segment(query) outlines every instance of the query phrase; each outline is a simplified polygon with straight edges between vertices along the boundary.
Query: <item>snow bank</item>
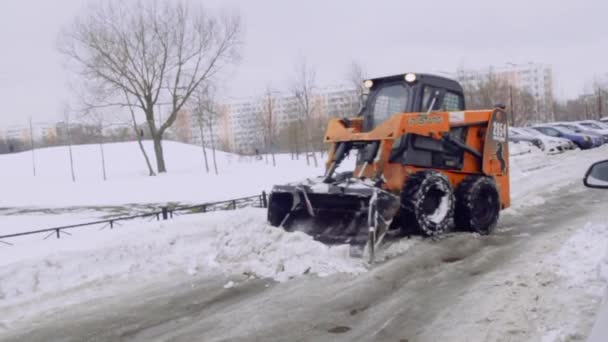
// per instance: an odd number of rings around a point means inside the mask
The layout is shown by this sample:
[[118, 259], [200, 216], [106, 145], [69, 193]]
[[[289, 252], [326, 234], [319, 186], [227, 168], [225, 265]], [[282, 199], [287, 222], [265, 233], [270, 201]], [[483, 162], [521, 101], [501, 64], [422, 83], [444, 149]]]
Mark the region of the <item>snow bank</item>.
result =
[[111, 231], [91, 232], [51, 242], [37, 241], [0, 249], [0, 303], [11, 304], [49, 293], [61, 291], [88, 283], [117, 277], [121, 278], [162, 277], [179, 269], [185, 274], [243, 274], [282, 281], [305, 274], [327, 275], [339, 272], [355, 274], [365, 271], [363, 261], [348, 257], [348, 250], [343, 247], [328, 247], [301, 233], [289, 233], [266, 224], [264, 209], [246, 209], [235, 212], [218, 212], [201, 215], [190, 215], [159, 223], [132, 224]]

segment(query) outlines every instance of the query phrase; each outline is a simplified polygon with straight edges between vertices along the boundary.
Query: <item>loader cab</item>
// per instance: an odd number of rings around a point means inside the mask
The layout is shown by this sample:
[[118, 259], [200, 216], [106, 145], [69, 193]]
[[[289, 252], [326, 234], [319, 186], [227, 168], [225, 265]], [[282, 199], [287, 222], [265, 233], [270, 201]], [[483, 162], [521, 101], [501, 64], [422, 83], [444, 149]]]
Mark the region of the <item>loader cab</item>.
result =
[[368, 94], [362, 109], [363, 121], [363, 131], [369, 131], [385, 121], [396, 113], [421, 112], [427, 112], [431, 106], [433, 111], [441, 110], [448, 111], [462, 111], [465, 107], [463, 90], [459, 83], [454, 80], [434, 75], [409, 73], [399, 75], [365, 80], [364, 85]]

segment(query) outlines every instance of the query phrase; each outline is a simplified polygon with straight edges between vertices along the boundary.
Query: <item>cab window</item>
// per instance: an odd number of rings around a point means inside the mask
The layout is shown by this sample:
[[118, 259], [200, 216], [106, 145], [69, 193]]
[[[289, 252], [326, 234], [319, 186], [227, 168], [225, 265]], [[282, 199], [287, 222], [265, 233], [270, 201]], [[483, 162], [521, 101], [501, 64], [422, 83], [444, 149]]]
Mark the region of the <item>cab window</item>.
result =
[[436, 88], [428, 86], [425, 86], [423, 92], [422, 107], [422, 111], [424, 112], [428, 111], [428, 110], [430, 106], [433, 101], [433, 98], [436, 97], [436, 99], [433, 105], [433, 110], [437, 110], [440, 109], [440, 105], [439, 100], [440, 102], [439, 94], [438, 90]]
[[454, 111], [463, 110], [464, 108], [462, 98], [462, 96], [451, 92], [446, 92], [443, 101], [442, 108], [440, 109], [447, 111]]
[[372, 110], [373, 126], [374, 128], [388, 119], [394, 114], [404, 112], [406, 109], [409, 98], [410, 88], [400, 84], [393, 84], [395, 85], [385, 86], [379, 90], [375, 97]]

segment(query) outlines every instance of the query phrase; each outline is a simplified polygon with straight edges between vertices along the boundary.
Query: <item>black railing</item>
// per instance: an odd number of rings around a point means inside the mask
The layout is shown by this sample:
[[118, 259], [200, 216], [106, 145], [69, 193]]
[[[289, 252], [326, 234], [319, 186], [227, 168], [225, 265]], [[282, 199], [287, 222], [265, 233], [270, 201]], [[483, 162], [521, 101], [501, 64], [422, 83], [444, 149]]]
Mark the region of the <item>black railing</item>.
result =
[[143, 218], [154, 218], [158, 221], [172, 218], [176, 215], [202, 213], [223, 210], [234, 210], [246, 207], [255, 207], [266, 208], [268, 204], [267, 194], [263, 191], [261, 195], [251, 196], [222, 201], [205, 203], [191, 206], [178, 207], [166, 206], [160, 207], [158, 211], [136, 215], [124, 216], [89, 222], [55, 227], [28, 231], [4, 235], [0, 235], [0, 244], [13, 245], [13, 244], [2, 240], [30, 235], [46, 233], [45, 240], [54, 235], [58, 240], [62, 234], [71, 235], [67, 230], [98, 225], [103, 225], [99, 230], [108, 228], [113, 229], [119, 222], [124, 221]]

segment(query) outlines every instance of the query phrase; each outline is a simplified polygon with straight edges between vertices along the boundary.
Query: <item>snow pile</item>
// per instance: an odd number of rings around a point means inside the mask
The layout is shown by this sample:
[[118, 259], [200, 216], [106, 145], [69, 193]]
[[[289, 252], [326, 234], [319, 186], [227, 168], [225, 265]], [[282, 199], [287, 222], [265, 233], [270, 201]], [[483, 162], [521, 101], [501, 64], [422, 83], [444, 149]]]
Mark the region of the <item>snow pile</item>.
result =
[[264, 209], [248, 209], [234, 212], [218, 212], [201, 215], [191, 215], [159, 223], [130, 224], [111, 231], [96, 232], [92, 231], [52, 242], [44, 241], [29, 241], [20, 245], [0, 249], [0, 300], [5, 303], [14, 303], [47, 293], [58, 292], [92, 282], [103, 281], [115, 277], [121, 278], [164, 277], [177, 270], [185, 274], [243, 274], [282, 281], [305, 274], [327, 275], [339, 272], [355, 274], [366, 271], [362, 260], [350, 258], [345, 247], [327, 247], [302, 233], [289, 233], [266, 224]]
[[301, 232], [288, 233], [283, 230], [268, 225], [259, 214], [254, 222], [249, 217], [242, 217], [229, 227], [217, 227], [214, 248], [217, 252], [214, 259], [224, 269], [233, 273], [253, 273], [259, 276], [272, 278], [281, 282], [303, 274], [311, 273], [323, 276], [339, 272], [355, 274], [365, 271], [363, 261], [349, 257], [349, 247], [345, 245], [330, 247], [313, 240], [311, 236]]

